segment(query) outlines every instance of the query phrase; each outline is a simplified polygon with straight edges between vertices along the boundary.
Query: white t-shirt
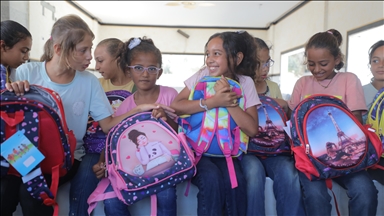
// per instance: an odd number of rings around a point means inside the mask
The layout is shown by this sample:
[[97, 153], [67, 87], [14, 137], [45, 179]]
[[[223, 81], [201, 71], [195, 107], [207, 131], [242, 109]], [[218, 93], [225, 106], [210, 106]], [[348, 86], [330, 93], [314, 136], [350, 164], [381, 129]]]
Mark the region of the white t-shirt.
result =
[[95, 121], [99, 121], [113, 114], [113, 111], [102, 87], [98, 79], [94, 75], [87, 71], [79, 72], [81, 71], [76, 71], [75, 77], [70, 83], [64, 84], [59, 84], [51, 81], [47, 74], [45, 67], [45, 62], [32, 62], [23, 64], [16, 69], [15, 77], [14, 81], [21, 80], [19, 81], [26, 80], [31, 84], [40, 85], [51, 89], [57, 92], [61, 97], [65, 113], [66, 121], [70, 130], [74, 132], [77, 142], [74, 158], [80, 160], [86, 154], [83, 145], [83, 138], [86, 132], [86, 129], [89, 113]]

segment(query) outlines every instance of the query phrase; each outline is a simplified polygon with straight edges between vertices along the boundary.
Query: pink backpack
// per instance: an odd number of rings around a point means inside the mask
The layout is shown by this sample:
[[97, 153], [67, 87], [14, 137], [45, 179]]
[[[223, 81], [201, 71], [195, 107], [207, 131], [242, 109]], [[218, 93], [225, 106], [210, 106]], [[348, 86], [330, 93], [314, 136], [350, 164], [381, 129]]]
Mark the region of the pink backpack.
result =
[[[177, 185], [192, 178], [196, 172], [193, 153], [191, 149], [189, 148], [183, 133], [178, 134], [163, 120], [152, 117], [151, 112], [142, 112], [126, 118], [122, 122], [111, 129], [107, 136], [105, 154], [108, 177], [101, 180], [98, 186], [88, 199], [89, 208], [88, 210], [89, 214], [95, 208], [98, 201], [110, 198], [117, 197], [127, 205], [131, 205], [149, 196], [151, 197], [152, 209], [152, 213], [156, 215], [156, 193]], [[109, 184], [113, 186], [113, 191], [104, 193]]]

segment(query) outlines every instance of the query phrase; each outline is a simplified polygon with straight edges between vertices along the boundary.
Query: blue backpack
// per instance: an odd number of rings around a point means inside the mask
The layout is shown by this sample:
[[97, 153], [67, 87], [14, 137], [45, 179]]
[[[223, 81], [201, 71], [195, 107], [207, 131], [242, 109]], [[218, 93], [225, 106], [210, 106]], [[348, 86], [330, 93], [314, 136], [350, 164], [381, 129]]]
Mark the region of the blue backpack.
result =
[[248, 147], [248, 153], [257, 155], [258, 156], [266, 156], [287, 155], [291, 155], [290, 142], [289, 138], [283, 128], [286, 127], [286, 121], [288, 121], [286, 114], [281, 106], [272, 98], [263, 95], [259, 95], [259, 97], [262, 105], [258, 107], [259, 133], [254, 137], [250, 139]]
[[[178, 134], [164, 121], [160, 118], [156, 119], [152, 116], [151, 112], [141, 112], [126, 118], [120, 123], [110, 130], [107, 137], [105, 154], [108, 177], [102, 179], [98, 186], [88, 199], [89, 207], [88, 212], [90, 213], [96, 206], [97, 202], [109, 198], [118, 197], [121, 201], [127, 205], [131, 205], [147, 197], [151, 196], [152, 207], [152, 211], [155, 211], [156, 193], [177, 185], [192, 178], [196, 172], [194, 161], [193, 153], [187, 144], [183, 133]], [[104, 193], [109, 184], [113, 186], [113, 191]]]
[[[98, 123], [98, 122], [94, 121], [92, 117], [89, 115], [86, 134], [85, 135], [83, 139], [86, 152], [87, 153], [100, 153], [105, 147], [106, 134], [104, 133]], [[112, 90], [114, 91], [110, 91], [106, 92], [106, 95], [114, 111], [115, 112], [120, 105], [125, 99], [131, 95], [132, 95], [129, 91], [123, 90]]]
[[301, 101], [293, 111], [291, 117], [291, 126], [292, 150], [296, 161], [295, 165], [297, 169], [303, 173], [311, 180], [322, 179], [326, 180], [362, 170], [376, 165], [383, 150], [380, 139], [368, 125], [363, 126], [355, 117], [343, 101], [333, 96], [317, 94], [319, 95], [313, 95]]
[[[185, 133], [189, 145], [196, 152], [196, 164], [203, 155], [210, 157], [225, 157], [227, 161], [228, 169], [230, 175], [232, 187], [233, 188], [237, 187], [237, 183], [236, 176], [233, 165], [232, 157], [238, 157], [247, 150], [249, 138], [244, 132], [242, 132], [230, 115], [225, 107], [210, 109], [210, 110], [189, 115], [180, 116], [179, 121], [179, 132]], [[189, 98], [191, 100], [198, 100], [202, 98], [206, 99], [215, 95], [214, 86], [219, 77], [204, 76], [191, 91]], [[227, 79], [233, 91], [242, 96], [238, 101], [239, 106], [245, 111], [245, 97], [242, 89], [239, 83], [231, 79]]]

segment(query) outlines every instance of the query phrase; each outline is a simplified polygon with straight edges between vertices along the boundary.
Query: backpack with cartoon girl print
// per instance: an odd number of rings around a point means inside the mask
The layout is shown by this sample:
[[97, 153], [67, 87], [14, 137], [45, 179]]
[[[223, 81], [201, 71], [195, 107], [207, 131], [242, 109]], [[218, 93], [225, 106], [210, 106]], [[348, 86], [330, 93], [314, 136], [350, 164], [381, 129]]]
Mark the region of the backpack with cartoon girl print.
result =
[[[373, 102], [368, 112], [367, 123], [367, 124], [371, 125], [373, 129], [375, 129], [376, 134], [380, 137], [383, 148], [384, 150], [384, 88], [383, 86], [376, 94], [373, 100]], [[380, 157], [384, 158], [384, 152]]]
[[[106, 134], [104, 133], [98, 123], [98, 122], [94, 121], [92, 117], [89, 115], [86, 133], [83, 139], [86, 152], [87, 153], [100, 153], [105, 147]], [[131, 95], [132, 95], [129, 91], [123, 90], [112, 90], [114, 91], [110, 91], [106, 92], [106, 95], [113, 109], [114, 113], [115, 113], [117, 109], [124, 100]]]
[[341, 100], [334, 96], [318, 94], [308, 97], [301, 101], [293, 111], [291, 117], [291, 136], [292, 140], [291, 147], [296, 161], [295, 165], [297, 169], [306, 175], [310, 180], [323, 179], [329, 179], [366, 169], [366, 168], [376, 166], [383, 151], [380, 139], [368, 125], [363, 125], [356, 118], [346, 105]]
[[[185, 133], [188, 143], [194, 151], [196, 155], [196, 165], [202, 156], [215, 157], [224, 157], [226, 158], [232, 189], [238, 186], [232, 159], [232, 157], [238, 157], [242, 154], [247, 151], [249, 138], [237, 125], [224, 106], [189, 115], [179, 116], [179, 132]], [[211, 97], [215, 94], [214, 87], [217, 80], [221, 79], [221, 77], [206, 76], [199, 80], [199, 81], [191, 91], [189, 97], [190, 100], [206, 99]], [[233, 91], [242, 96], [237, 102], [242, 109], [245, 110], [245, 103], [246, 99], [241, 86], [237, 81], [227, 78], [228, 81]]]
[[[113, 128], [110, 131], [107, 136], [105, 153], [107, 178], [103, 178], [96, 189], [90, 196], [88, 200], [89, 207], [88, 210], [89, 214], [96, 206], [98, 201], [110, 198], [117, 197], [127, 205], [131, 205], [147, 197], [151, 196], [151, 215], [156, 215], [156, 193], [177, 185], [192, 178], [195, 174], [196, 170], [194, 163], [194, 156], [187, 144], [183, 133], [178, 134], [164, 121], [161, 118], [157, 119], [153, 117], [151, 112], [143, 112], [132, 115], [126, 118]], [[109, 184], [112, 185], [113, 191], [104, 193]]]
[[[65, 115], [61, 99], [58, 93], [50, 89], [36, 85], [30, 85], [30, 90], [22, 96], [16, 96], [16, 94], [5, 89], [1, 91], [1, 143], [2, 143], [20, 130], [25, 136], [45, 157], [43, 161], [28, 174], [28, 180], [24, 181], [25, 175], [22, 179], [32, 197], [43, 201], [44, 204], [54, 206], [54, 215], [58, 215], [58, 206], [55, 200], [59, 181], [59, 177], [66, 175], [73, 165], [74, 159], [74, 151], [76, 147], [76, 140], [73, 132], [68, 129], [66, 122]], [[43, 174], [48, 174], [52, 175], [52, 182], [50, 188], [48, 188]], [[11, 165], [7, 174], [20, 175]], [[30, 173], [33, 177], [29, 178]]]
[[257, 155], [258, 156], [266, 156], [287, 155], [291, 155], [290, 143], [289, 138], [285, 131], [283, 127], [286, 127], [287, 118], [286, 114], [281, 106], [272, 98], [263, 95], [259, 95], [259, 97], [261, 104], [258, 108], [259, 132], [256, 136], [250, 139], [248, 146], [248, 153]]

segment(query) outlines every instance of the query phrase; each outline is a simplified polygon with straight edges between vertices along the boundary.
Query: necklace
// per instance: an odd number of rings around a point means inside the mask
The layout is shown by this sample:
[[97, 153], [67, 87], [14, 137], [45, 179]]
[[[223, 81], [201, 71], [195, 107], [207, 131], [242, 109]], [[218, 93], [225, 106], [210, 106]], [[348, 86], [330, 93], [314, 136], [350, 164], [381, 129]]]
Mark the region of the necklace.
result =
[[322, 86], [324, 89], [328, 88], [328, 87], [332, 81], [333, 79], [336, 75], [336, 73], [331, 79], [327, 85], [325, 86], [320, 83], [316, 78], [316, 80], [320, 86]]
[[264, 96], [269, 92], [269, 88], [267, 83], [268, 82], [264, 81], [266, 84], [266, 91], [262, 93], [257, 93], [260, 95], [264, 95]]

